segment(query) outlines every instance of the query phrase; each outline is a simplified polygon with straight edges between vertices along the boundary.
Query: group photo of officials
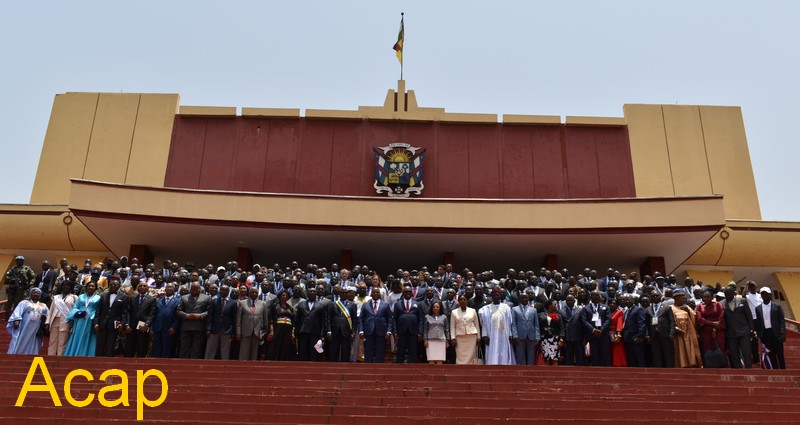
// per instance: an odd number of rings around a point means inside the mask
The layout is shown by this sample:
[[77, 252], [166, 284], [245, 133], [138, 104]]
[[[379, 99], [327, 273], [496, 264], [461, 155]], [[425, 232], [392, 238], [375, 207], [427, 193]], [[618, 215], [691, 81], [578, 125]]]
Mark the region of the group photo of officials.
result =
[[474, 272], [466, 268], [457, 273], [450, 264], [381, 274], [365, 265], [346, 269], [332, 263], [328, 268], [314, 264], [256, 265], [243, 271], [234, 260], [224, 265], [199, 267], [165, 260], [160, 267], [124, 257], [95, 263], [87, 259], [81, 267], [62, 259], [55, 268], [46, 260], [36, 272], [19, 255], [5, 276], [7, 330], [12, 336], [8, 354], [39, 354], [46, 343], [48, 355], [345, 362], [516, 365], [545, 365], [686, 368], [786, 368], [783, 351], [787, 331], [782, 307], [774, 301], [771, 287], [751, 281], [739, 289], [735, 282], [706, 285], [689, 277], [625, 274], [609, 267], [603, 276], [589, 267], [576, 275], [567, 270], [509, 270], [497, 275], [492, 271]]

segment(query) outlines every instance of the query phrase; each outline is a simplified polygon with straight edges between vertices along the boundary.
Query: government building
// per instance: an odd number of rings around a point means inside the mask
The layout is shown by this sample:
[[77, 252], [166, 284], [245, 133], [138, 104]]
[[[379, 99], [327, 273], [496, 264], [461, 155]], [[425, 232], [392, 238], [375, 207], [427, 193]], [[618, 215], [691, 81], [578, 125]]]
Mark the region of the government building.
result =
[[679, 281], [688, 276], [712, 286], [734, 281], [741, 289], [749, 279], [771, 287], [789, 317], [794, 317], [792, 306], [800, 306], [800, 222], [763, 222], [740, 107], [624, 104], [618, 117], [549, 116], [454, 113], [439, 107], [422, 107], [402, 79], [379, 106], [362, 106], [355, 110], [334, 110], [182, 105], [178, 94], [64, 93], [55, 97], [29, 205], [0, 204], [0, 263], [6, 271], [18, 254], [36, 271], [45, 258], [55, 265], [63, 257], [81, 266], [85, 259], [128, 256], [160, 265], [163, 260], [219, 265], [235, 259], [245, 271], [254, 264], [337, 263], [344, 267], [366, 264], [384, 276], [400, 268], [410, 269], [447, 263], [477, 271], [492, 269], [503, 275], [508, 267], [527, 270], [567, 268], [577, 273], [589, 266], [603, 274], [608, 267], [629, 272], [675, 274]]

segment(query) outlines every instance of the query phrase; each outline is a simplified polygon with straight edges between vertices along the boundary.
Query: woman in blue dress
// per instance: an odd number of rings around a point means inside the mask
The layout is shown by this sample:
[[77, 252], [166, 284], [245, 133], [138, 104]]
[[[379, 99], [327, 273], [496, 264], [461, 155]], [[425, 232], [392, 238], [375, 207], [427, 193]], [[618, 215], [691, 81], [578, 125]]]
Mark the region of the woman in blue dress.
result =
[[6, 327], [12, 337], [7, 354], [23, 354], [38, 355], [42, 344], [42, 336], [37, 335], [42, 322], [46, 321], [49, 311], [46, 305], [39, 301], [42, 291], [38, 288], [33, 288], [30, 293], [30, 298], [21, 302], [17, 305], [9, 319]]
[[84, 293], [79, 296], [67, 318], [71, 331], [70, 337], [64, 352], [64, 356], [94, 356], [96, 349], [96, 335], [93, 328], [93, 320], [100, 303], [100, 296], [95, 293], [97, 288], [95, 282], [91, 281], [86, 284], [84, 289]]

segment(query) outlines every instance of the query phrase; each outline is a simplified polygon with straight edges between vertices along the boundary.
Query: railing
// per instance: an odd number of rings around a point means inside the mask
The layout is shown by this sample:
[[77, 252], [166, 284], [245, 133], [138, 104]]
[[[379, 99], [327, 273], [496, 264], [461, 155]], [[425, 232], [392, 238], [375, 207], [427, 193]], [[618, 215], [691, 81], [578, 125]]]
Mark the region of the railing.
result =
[[790, 319], [786, 318], [785, 320], [787, 327], [788, 330], [791, 330], [795, 332], [800, 333], [800, 322]]

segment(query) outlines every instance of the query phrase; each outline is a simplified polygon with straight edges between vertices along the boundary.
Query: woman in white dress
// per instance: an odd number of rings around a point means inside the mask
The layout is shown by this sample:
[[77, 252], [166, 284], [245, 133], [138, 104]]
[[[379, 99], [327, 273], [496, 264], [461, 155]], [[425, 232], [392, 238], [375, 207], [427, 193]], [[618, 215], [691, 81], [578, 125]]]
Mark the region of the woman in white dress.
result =
[[468, 301], [466, 296], [462, 294], [458, 299], [459, 307], [452, 311], [450, 317], [450, 332], [451, 344], [455, 346], [456, 352], [456, 364], [474, 364], [476, 361], [476, 350], [479, 342], [478, 335], [480, 327], [478, 315], [475, 309], [468, 307]]

